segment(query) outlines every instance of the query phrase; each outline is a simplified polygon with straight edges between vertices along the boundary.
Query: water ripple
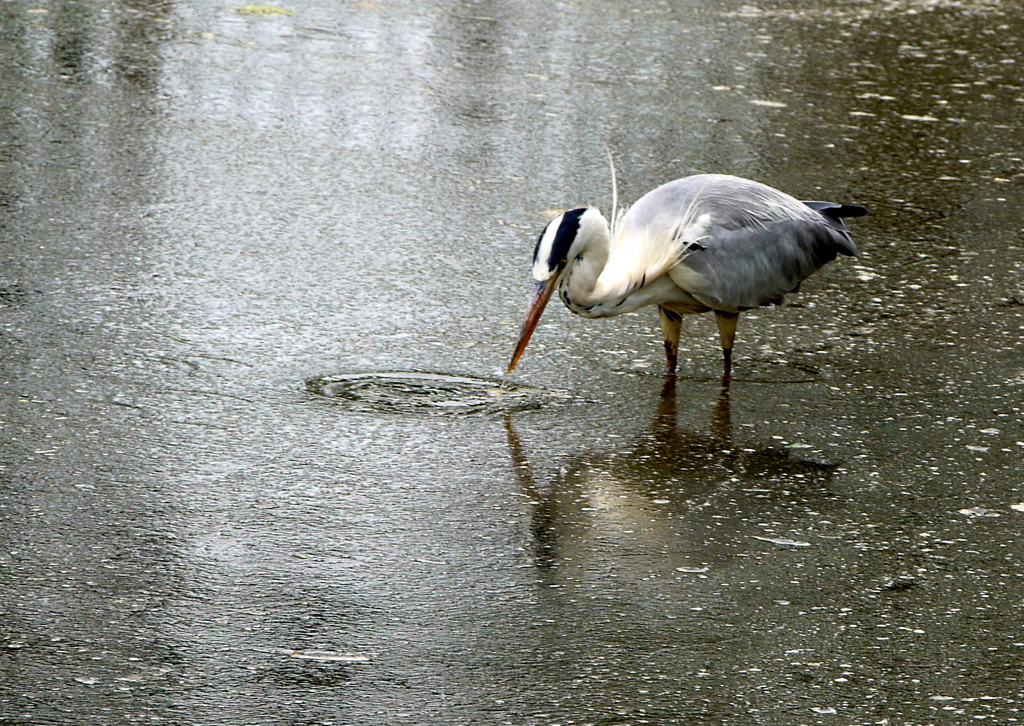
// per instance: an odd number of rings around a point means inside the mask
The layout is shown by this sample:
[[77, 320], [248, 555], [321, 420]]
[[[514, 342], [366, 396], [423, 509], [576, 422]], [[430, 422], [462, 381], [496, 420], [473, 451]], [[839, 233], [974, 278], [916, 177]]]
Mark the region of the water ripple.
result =
[[372, 372], [368, 373], [342, 373], [313, 378], [306, 382], [306, 390], [315, 395], [342, 403], [356, 410], [399, 413], [460, 414], [490, 413], [511, 409], [517, 410], [540, 407], [543, 398], [557, 397], [554, 393], [507, 383], [503, 381], [442, 374], [414, 372]]

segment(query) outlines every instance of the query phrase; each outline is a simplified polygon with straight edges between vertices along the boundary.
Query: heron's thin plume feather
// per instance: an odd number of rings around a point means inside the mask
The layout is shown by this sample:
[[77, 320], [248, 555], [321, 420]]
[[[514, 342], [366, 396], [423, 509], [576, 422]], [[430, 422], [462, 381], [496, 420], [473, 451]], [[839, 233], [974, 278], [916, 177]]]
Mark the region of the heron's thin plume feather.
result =
[[610, 220], [611, 233], [613, 237], [618, 224], [617, 199], [617, 177], [616, 170], [612, 153], [609, 147], [606, 144], [604, 147], [608, 158], [610, 170], [612, 191], [612, 206]]

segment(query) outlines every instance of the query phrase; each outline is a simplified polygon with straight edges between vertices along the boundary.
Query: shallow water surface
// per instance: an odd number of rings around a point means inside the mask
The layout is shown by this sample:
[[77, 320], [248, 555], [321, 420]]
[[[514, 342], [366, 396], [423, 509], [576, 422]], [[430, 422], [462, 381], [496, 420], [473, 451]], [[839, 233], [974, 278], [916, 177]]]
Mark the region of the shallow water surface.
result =
[[[1024, 461], [1024, 273], [1023, 24], [1017, 7], [1003, 2], [684, 3], [293, 3], [275, 10], [161, 0], [0, 5], [0, 326], [0, 724], [780, 724], [1012, 724], [1022, 717]], [[862, 256], [831, 263], [781, 306], [741, 316], [732, 384], [723, 390], [716, 330], [707, 315], [685, 320], [678, 381], [665, 381], [658, 316], [652, 309], [606, 321], [585, 321], [552, 304], [513, 376], [502, 378], [529, 295], [529, 254], [551, 210], [612, 202], [605, 147], [614, 153], [621, 202], [685, 173], [722, 172], [758, 179], [800, 197], [863, 204], [872, 214], [850, 222]]]

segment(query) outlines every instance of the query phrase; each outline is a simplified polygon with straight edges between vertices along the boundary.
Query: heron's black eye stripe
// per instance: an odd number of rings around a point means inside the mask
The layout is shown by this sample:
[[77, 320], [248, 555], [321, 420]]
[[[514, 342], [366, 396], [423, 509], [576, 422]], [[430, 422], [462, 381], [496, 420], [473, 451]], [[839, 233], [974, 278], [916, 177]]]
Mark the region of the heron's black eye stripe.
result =
[[553, 240], [550, 255], [548, 261], [548, 268], [554, 270], [567, 259], [569, 250], [578, 232], [581, 217], [586, 210], [585, 208], [578, 208], [563, 213], [561, 222]]

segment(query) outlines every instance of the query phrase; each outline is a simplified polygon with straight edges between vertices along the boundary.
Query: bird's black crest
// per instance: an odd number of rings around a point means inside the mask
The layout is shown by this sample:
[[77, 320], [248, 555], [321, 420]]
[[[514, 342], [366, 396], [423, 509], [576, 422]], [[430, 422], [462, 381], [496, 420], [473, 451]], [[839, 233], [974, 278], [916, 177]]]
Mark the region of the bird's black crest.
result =
[[[547, 261], [548, 269], [554, 270], [566, 261], [569, 250], [577, 234], [580, 224], [580, 219], [587, 208], [578, 208], [564, 212], [561, 216], [561, 221], [554, 233], [554, 237], [551, 243]], [[545, 229], [538, 238], [533, 260], [537, 261], [538, 255], [542, 254], [542, 248], [545, 238], [549, 235], [553, 221]]]

